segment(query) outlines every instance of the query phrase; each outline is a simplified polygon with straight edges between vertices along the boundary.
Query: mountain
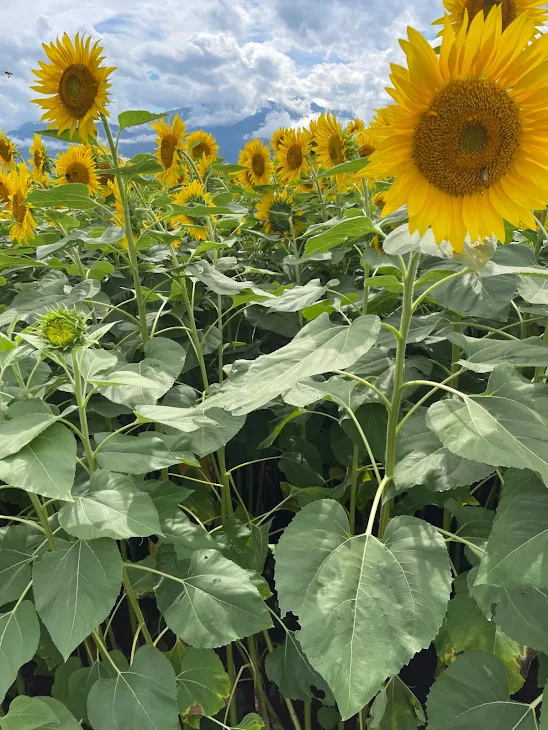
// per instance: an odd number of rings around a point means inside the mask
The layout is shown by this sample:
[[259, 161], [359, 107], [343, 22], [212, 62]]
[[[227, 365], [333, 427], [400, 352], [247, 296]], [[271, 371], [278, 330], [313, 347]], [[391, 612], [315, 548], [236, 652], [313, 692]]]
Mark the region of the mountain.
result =
[[[220, 154], [230, 163], [237, 163], [238, 153], [249, 139], [259, 136], [268, 140], [274, 130], [280, 126], [287, 126], [291, 121], [297, 121], [301, 118], [317, 114], [325, 110], [312, 102], [303, 115], [294, 110], [271, 101], [267, 106], [262, 108], [254, 114], [232, 124], [219, 125], [211, 124], [199, 125], [215, 137], [220, 147]], [[155, 132], [146, 124], [124, 130], [120, 144], [121, 153], [129, 157], [144, 152], [152, 152], [155, 146], [154, 141]], [[33, 134], [45, 126], [40, 122], [26, 122], [16, 129], [9, 131], [8, 135], [15, 139], [23, 153], [30, 146]], [[190, 119], [192, 110], [188, 108], [179, 108], [166, 113], [166, 117], [177, 113], [184, 120]], [[55, 152], [65, 146], [62, 142], [46, 139], [46, 144]], [[334, 113], [343, 121], [353, 118], [354, 113], [339, 110]], [[187, 122], [187, 129], [191, 131], [198, 127]], [[114, 135], [119, 131], [117, 125], [111, 124]]]

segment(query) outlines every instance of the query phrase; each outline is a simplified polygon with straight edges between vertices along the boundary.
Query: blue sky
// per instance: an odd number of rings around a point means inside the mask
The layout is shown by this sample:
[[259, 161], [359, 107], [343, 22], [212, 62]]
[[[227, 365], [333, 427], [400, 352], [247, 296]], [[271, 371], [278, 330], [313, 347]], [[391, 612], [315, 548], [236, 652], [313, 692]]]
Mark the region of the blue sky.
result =
[[[164, 0], [154, 2], [130, 0], [2, 0], [2, 25], [10, 31], [0, 36], [0, 65], [15, 74], [11, 79], [0, 73], [0, 129], [13, 130], [25, 121], [39, 121], [39, 109], [29, 101], [35, 95], [29, 88], [37, 58], [45, 58], [40, 43], [50, 41], [65, 30], [71, 35], [78, 31], [89, 33], [103, 41], [109, 65], [118, 66], [113, 78], [111, 113], [115, 114], [124, 109], [168, 110], [184, 106], [192, 109], [190, 122], [195, 125], [231, 124], [252, 114], [272, 100], [296, 112], [305, 122], [310, 116], [311, 101], [330, 109], [351, 109], [367, 120], [375, 108], [385, 104], [390, 61], [402, 61], [398, 41], [409, 24], [433, 36], [430, 22], [442, 14], [441, 0], [302, 0]], [[266, 125], [274, 129], [288, 121], [282, 111], [267, 118]]]

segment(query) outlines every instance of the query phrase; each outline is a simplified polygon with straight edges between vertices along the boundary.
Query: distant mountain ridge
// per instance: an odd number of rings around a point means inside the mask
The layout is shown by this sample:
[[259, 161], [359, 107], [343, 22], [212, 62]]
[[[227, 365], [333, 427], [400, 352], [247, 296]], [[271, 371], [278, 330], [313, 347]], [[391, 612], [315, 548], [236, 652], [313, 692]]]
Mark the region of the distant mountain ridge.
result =
[[[238, 154], [248, 139], [261, 135], [266, 140], [270, 139], [271, 133], [263, 135], [258, 133], [268, 122], [269, 115], [282, 114], [288, 114], [291, 120], [296, 121], [302, 116], [294, 110], [271, 101], [268, 106], [262, 108], [254, 114], [232, 124], [224, 125], [203, 125], [195, 126], [187, 122], [187, 129], [191, 131], [197, 128], [203, 128], [215, 137], [220, 147], [220, 154], [230, 163], [237, 162]], [[121, 153], [132, 158], [135, 154], [154, 151], [153, 131], [147, 123], [140, 126], [127, 129], [123, 132], [120, 145]], [[8, 131], [9, 136], [21, 141], [21, 150], [25, 155], [25, 145], [28, 147], [34, 133], [45, 126], [43, 122], [26, 122], [16, 129]], [[192, 109], [183, 107], [166, 113], [166, 117], [171, 116], [177, 113], [182, 119], [186, 120], [191, 117]], [[334, 112], [344, 121], [354, 117], [352, 112], [339, 110]], [[325, 110], [312, 102], [309, 106], [308, 114], [313, 115]], [[112, 127], [114, 133], [118, 133], [118, 127], [113, 122]]]

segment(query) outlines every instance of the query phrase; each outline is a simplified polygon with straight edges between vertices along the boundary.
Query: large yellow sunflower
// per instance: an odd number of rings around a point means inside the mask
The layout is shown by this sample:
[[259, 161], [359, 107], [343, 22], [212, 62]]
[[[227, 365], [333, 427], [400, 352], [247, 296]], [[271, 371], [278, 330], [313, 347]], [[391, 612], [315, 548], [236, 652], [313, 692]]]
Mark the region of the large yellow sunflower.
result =
[[270, 142], [271, 146], [276, 154], [278, 153], [280, 144], [283, 143], [284, 139], [288, 132], [292, 131], [285, 127], [282, 127], [275, 131], [272, 136]]
[[7, 135], [2, 130], [0, 133], [0, 169], [3, 167], [9, 169], [14, 169], [16, 166], [16, 155], [17, 149], [15, 145]]
[[273, 167], [270, 158], [270, 149], [257, 138], [245, 144], [239, 155], [238, 163], [246, 168], [240, 174], [240, 179], [244, 186], [251, 190], [254, 186], [270, 184]]
[[4, 171], [0, 168], [0, 218], [9, 217], [10, 192], [10, 172]]
[[10, 240], [23, 243], [33, 238], [36, 224], [29, 205], [26, 200], [30, 184], [29, 172], [26, 164], [21, 163], [18, 167], [10, 172], [7, 182], [7, 187], [9, 191], [9, 210], [15, 223], [10, 227], [9, 235]]
[[87, 186], [90, 194], [94, 195], [99, 191], [101, 184], [97, 173], [97, 169], [91, 147], [82, 145], [70, 145], [66, 151], [58, 156], [56, 164], [56, 174], [59, 178], [60, 184], [73, 183], [80, 183]]
[[357, 117], [355, 119], [349, 122], [345, 128], [345, 133], [350, 135], [359, 133], [365, 130], [365, 125], [363, 121]]
[[467, 32], [464, 25], [456, 36], [448, 19], [445, 24], [439, 57], [419, 32], [409, 29], [409, 40], [402, 43], [408, 62], [408, 68], [393, 65], [391, 78], [394, 86], [389, 92], [398, 104], [392, 108], [390, 126], [374, 130], [379, 139], [379, 148], [371, 157], [369, 173], [396, 178], [386, 195], [383, 215], [389, 214], [407, 203], [410, 229], [422, 234], [431, 226], [438, 243], [447, 239], [455, 250], [462, 252], [467, 231], [473, 240], [494, 235], [501, 241], [505, 238], [504, 219], [517, 226], [523, 221], [528, 226], [534, 226], [533, 209], [543, 209], [548, 201], [548, 59], [548, 36], [536, 37], [534, 20], [522, 14], [501, 33], [501, 8], [496, 6], [484, 20], [483, 12], [476, 15]]
[[[501, 10], [503, 31], [519, 14], [526, 13], [532, 18], [537, 26], [541, 25], [548, 20], [548, 7], [545, 0], [444, 0], [444, 5], [450, 16], [450, 21], [458, 32], [465, 22], [466, 12], [470, 23], [481, 10], [486, 16], [494, 6], [500, 6]], [[440, 18], [434, 24], [444, 24], [444, 19]]]
[[47, 149], [40, 135], [35, 134], [33, 138], [33, 142], [29, 150], [31, 157], [29, 160], [31, 167], [33, 179], [39, 184], [43, 186], [48, 182], [51, 162]]
[[210, 134], [202, 130], [198, 130], [189, 134], [186, 139], [186, 145], [188, 149], [190, 157], [195, 161], [201, 160], [204, 156], [208, 158], [212, 161], [216, 159], [218, 155], [219, 145], [217, 145], [215, 138]]
[[292, 213], [293, 198], [286, 188], [275, 192], [266, 192], [261, 198], [256, 207], [256, 218], [264, 223], [264, 229], [266, 234], [274, 233], [277, 234], [288, 235], [290, 231], [289, 219]]
[[277, 175], [279, 180], [283, 185], [302, 177], [306, 177], [309, 167], [307, 157], [310, 153], [310, 136], [302, 130], [290, 129], [285, 135], [279, 144], [276, 155], [277, 171]]
[[[114, 197], [114, 201], [115, 215], [110, 219], [118, 226], [122, 226], [125, 231], [126, 221], [124, 207], [123, 205], [119, 187], [116, 179], [111, 180], [107, 180], [107, 186]], [[128, 242], [127, 235], [124, 235], [121, 244], [124, 248], [128, 248]]]
[[316, 148], [317, 162], [325, 169], [329, 169], [348, 160], [348, 156], [345, 137], [341, 126], [338, 122], [335, 115], [331, 115], [329, 111], [324, 114], [322, 113], [315, 124], [315, 128], [313, 132]]
[[179, 175], [178, 171], [179, 153], [184, 147], [183, 141], [186, 133], [186, 125], [176, 113], [171, 124], [167, 123], [162, 119], [156, 122], [151, 122], [151, 126], [158, 134], [156, 141], [158, 145], [156, 151], [157, 158], [163, 169], [163, 171], [158, 175], [158, 179], [170, 187], [177, 184]]
[[[175, 194], [173, 202], [178, 205], [186, 205], [190, 203], [194, 203], [211, 207], [213, 206], [211, 194], [207, 192], [203, 184], [199, 181], [195, 179]], [[195, 217], [184, 214], [180, 214], [171, 219], [173, 223], [178, 223], [184, 226], [192, 237], [197, 240], [205, 240], [207, 236], [207, 223], [205, 217]]]
[[108, 101], [107, 92], [111, 85], [108, 81], [109, 76], [116, 68], [103, 66], [103, 49], [97, 42], [91, 46], [91, 37], [85, 38], [77, 33], [73, 42], [65, 32], [62, 39], [48, 45], [43, 43], [44, 50], [51, 63], [38, 62], [40, 69], [32, 71], [40, 79], [32, 89], [50, 98], [32, 100], [46, 111], [41, 120], [46, 120], [49, 127], [56, 128], [60, 133], [68, 129], [72, 137], [77, 127], [81, 141], [87, 141], [88, 137], [95, 136], [95, 122], [101, 114], [108, 116], [106, 105]]

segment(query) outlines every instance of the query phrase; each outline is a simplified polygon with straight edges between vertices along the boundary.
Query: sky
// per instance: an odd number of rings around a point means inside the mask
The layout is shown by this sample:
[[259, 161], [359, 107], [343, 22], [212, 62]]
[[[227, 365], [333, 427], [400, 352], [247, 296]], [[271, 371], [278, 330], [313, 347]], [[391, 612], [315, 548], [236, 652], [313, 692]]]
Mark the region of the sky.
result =
[[[41, 44], [52, 40], [65, 31], [72, 35], [80, 31], [102, 40], [108, 65], [118, 66], [112, 80], [110, 113], [114, 115], [125, 109], [145, 109], [156, 112], [190, 106], [189, 122], [192, 126], [229, 125], [248, 117], [273, 101], [296, 114], [304, 123], [311, 117], [311, 102], [332, 110], [351, 110], [367, 121], [388, 99], [384, 87], [388, 84], [389, 64], [403, 60], [398, 42], [409, 24], [433, 37], [431, 22], [442, 14], [441, 0], [318, 0], [104, 0], [1, 0], [3, 32], [0, 37], [0, 129], [12, 130], [29, 121], [39, 121], [40, 109], [29, 101], [37, 94], [29, 89], [38, 59], [46, 60]], [[259, 132], [266, 135], [290, 121], [288, 112], [282, 110], [271, 112]], [[10, 79], [4, 73], [5, 69], [14, 73]]]

